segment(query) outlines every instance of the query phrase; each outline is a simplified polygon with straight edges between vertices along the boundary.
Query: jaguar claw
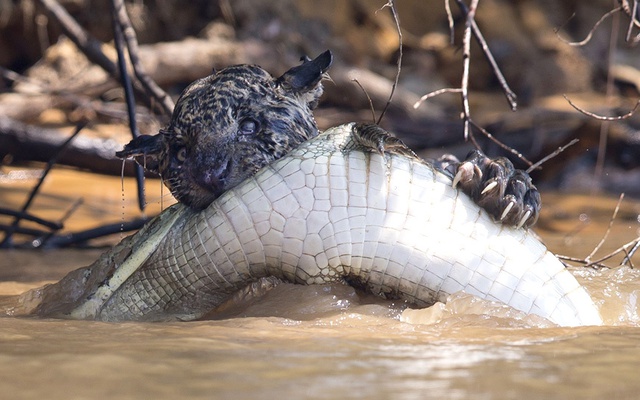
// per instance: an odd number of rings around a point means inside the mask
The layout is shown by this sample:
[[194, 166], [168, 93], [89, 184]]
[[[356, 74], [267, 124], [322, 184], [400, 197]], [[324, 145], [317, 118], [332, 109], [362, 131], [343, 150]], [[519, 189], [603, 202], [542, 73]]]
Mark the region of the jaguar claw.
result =
[[495, 220], [507, 225], [519, 228], [533, 226], [537, 220], [540, 210], [540, 197], [528, 174], [524, 171], [516, 169], [508, 159], [500, 157], [493, 159], [489, 158], [476, 149], [467, 154], [466, 160], [461, 162], [453, 156], [449, 155], [442, 156], [433, 165], [452, 178], [452, 187], [462, 191], [472, 198], [474, 202], [487, 211]]
[[482, 190], [481, 195], [486, 193], [490, 191], [497, 186], [498, 186], [498, 182], [494, 180], [495, 181], [493, 181], [486, 185], [486, 187]]
[[505, 219], [515, 204], [515, 202], [514, 201], [510, 201], [505, 208], [500, 218], [501, 221]]
[[517, 228], [521, 228], [526, 222], [528, 220], [532, 213], [531, 210], [527, 210], [526, 212], [520, 220], [517, 225]]
[[463, 173], [462, 167], [460, 167], [453, 180], [452, 185], [453, 188], [456, 188], [462, 177]]
[[482, 171], [476, 166], [470, 162], [463, 162], [459, 167], [457, 172], [454, 178], [452, 183], [452, 187], [456, 188], [460, 182], [466, 182], [470, 181], [474, 178], [478, 180], [482, 178]]

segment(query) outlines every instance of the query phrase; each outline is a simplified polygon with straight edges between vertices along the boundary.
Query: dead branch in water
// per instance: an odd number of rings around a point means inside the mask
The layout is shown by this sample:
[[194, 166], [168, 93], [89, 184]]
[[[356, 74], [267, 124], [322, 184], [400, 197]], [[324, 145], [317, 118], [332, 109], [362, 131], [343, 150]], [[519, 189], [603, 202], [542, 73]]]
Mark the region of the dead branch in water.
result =
[[[26, 124], [4, 117], [0, 117], [0, 160], [8, 154], [14, 161], [30, 161], [47, 162], [56, 154], [59, 147], [67, 139], [64, 133], [56, 129], [50, 129]], [[104, 139], [79, 136], [71, 142], [63, 153], [58, 155], [57, 164], [65, 165], [108, 175], [121, 175], [122, 160], [115, 157], [115, 152], [121, 149], [121, 145], [118, 141], [111, 139]], [[133, 176], [133, 163], [126, 163], [125, 172], [127, 176]]]
[[[595, 260], [592, 259], [606, 241], [611, 230], [624, 196], [623, 192], [620, 196], [609, 222], [607, 229], [601, 239], [588, 256], [583, 259], [561, 256], [557, 256], [562, 260], [575, 262], [585, 267], [610, 268], [602, 263], [624, 252], [624, 257], [619, 266], [627, 266], [634, 268], [632, 260], [633, 255], [640, 247], [640, 236], [619, 247], [615, 250]], [[634, 108], [622, 115], [612, 116], [606, 116], [588, 111], [576, 105], [567, 95], [563, 94], [564, 99], [577, 111], [591, 118], [602, 121], [598, 151], [598, 158], [596, 163], [595, 176], [600, 177], [604, 168], [604, 158], [606, 150], [608, 135], [609, 122], [624, 120], [632, 117], [640, 106], [640, 100], [636, 101]], [[584, 40], [577, 42], [568, 42], [561, 38], [556, 29], [556, 35], [566, 43], [572, 46], [582, 46], [589, 42], [598, 26], [607, 18], [622, 11], [630, 17], [630, 21], [627, 30], [625, 41], [634, 44], [640, 41], [640, 35], [632, 39], [631, 37], [634, 26], [639, 26], [637, 18], [638, 0], [633, 0], [633, 7], [629, 6], [629, 0], [619, 0], [620, 5], [602, 16], [594, 25]], [[613, 80], [611, 72], [617, 40], [619, 19], [616, 14], [613, 21], [609, 43], [608, 68], [606, 91], [607, 97], [611, 97], [613, 92]]]
[[593, 258], [605, 243], [609, 235], [620, 208], [622, 201], [624, 198], [624, 193], [622, 193], [619, 198], [607, 228], [601, 239], [596, 245], [589, 255], [584, 258], [571, 257], [558, 254], [555, 255], [561, 260], [566, 261], [573, 262], [587, 268], [611, 268], [611, 266], [604, 264], [604, 262], [624, 252], [625, 256], [619, 266], [628, 266], [634, 269], [634, 265], [631, 259], [635, 252], [640, 245], [640, 236], [619, 247], [615, 250], [605, 255], [594, 260]]
[[56, 154], [48, 162], [37, 184], [32, 190], [23, 206], [21, 208], [20, 213], [15, 216], [12, 223], [7, 230], [4, 231], [5, 235], [3, 239], [0, 243], [0, 248], [4, 248], [11, 247], [12, 237], [21, 220], [21, 214], [26, 213], [40, 189], [48, 174], [60, 155], [77, 135], [79, 134], [86, 124], [86, 122], [78, 124], [74, 132], [59, 148]]
[[[128, 49], [130, 58], [134, 66], [134, 71], [140, 67], [137, 52], [137, 40], [135, 36], [135, 32], [132, 28], [122, 0], [112, 0], [112, 20], [114, 40], [116, 49], [118, 56], [118, 65], [122, 87], [124, 88], [128, 114], [130, 131], [134, 140], [140, 135], [137, 126], [135, 115], [135, 101], [131, 79], [127, 70], [124, 52], [124, 41], [126, 36]], [[144, 189], [144, 171], [142, 167], [136, 163], [134, 167], [137, 186], [137, 190], [138, 206], [140, 211], [144, 211], [146, 203]], [[149, 91], [158, 90], [162, 90], [154, 83], [149, 87], [150, 78], [138, 69], [136, 76], [146, 81], [145, 89]], [[169, 104], [162, 102], [166, 115], [172, 112], [172, 102], [170, 99]], [[168, 98], [165, 92], [164, 98]]]
[[622, 193], [619, 198], [615, 208], [612, 216], [609, 222], [608, 227], [600, 241], [594, 248], [592, 251], [584, 260], [588, 262], [587, 267], [591, 263], [591, 259], [595, 254], [602, 246], [606, 240], [610, 232], [616, 217], [619, 211], [620, 205], [624, 197], [624, 193]]

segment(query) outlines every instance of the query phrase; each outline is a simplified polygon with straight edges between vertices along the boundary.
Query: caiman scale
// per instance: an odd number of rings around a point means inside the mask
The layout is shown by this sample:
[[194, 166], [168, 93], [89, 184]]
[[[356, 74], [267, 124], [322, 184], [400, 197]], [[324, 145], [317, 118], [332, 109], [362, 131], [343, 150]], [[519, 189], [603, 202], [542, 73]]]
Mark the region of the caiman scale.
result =
[[59, 282], [23, 296], [38, 299], [33, 313], [40, 315], [105, 320], [190, 320], [199, 318], [250, 283], [268, 275], [299, 284], [338, 282], [354, 283], [377, 295], [403, 299], [418, 306], [428, 306], [458, 291], [509, 304], [516, 309], [543, 316], [560, 325], [597, 325], [602, 323], [597, 307], [576, 280], [527, 228], [538, 218], [539, 196], [527, 175], [514, 169], [507, 160], [491, 160], [476, 152], [463, 162], [446, 158], [433, 164], [420, 160], [398, 140], [374, 125], [352, 123], [336, 127], [319, 134], [312, 113], [321, 92], [321, 79], [332, 62], [330, 52], [291, 69], [276, 80], [258, 66], [234, 66], [198, 81], [185, 90], [177, 104], [170, 125], [155, 136], [132, 141], [120, 156], [145, 156], [147, 168], [158, 171], [180, 203], [170, 207], [136, 234], [122, 241], [90, 266], [73, 272]]

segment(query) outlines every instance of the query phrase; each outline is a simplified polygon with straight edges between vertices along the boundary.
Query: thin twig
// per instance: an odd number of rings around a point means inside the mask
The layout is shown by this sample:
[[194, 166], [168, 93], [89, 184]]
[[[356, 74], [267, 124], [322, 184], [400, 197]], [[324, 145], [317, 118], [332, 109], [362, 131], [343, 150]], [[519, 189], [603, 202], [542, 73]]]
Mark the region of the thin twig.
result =
[[[612, 71], [615, 60], [620, 22], [620, 15], [616, 14], [612, 19], [611, 32], [609, 40], [607, 63], [607, 74], [605, 96], [605, 103], [610, 104], [615, 89], [614, 78]], [[597, 157], [594, 169], [594, 178], [592, 182], [591, 189], [593, 195], [597, 190], [597, 182], [601, 181], [604, 170], [605, 159], [607, 154], [606, 150], [608, 142], [610, 122], [605, 121], [600, 124], [598, 150]]]
[[417, 109], [422, 103], [430, 98], [446, 93], [461, 93], [463, 89], [459, 88], [443, 88], [431, 92], [424, 95], [415, 103], [414, 104], [412, 108]]
[[84, 243], [91, 239], [102, 237], [112, 234], [116, 234], [122, 232], [127, 232], [140, 229], [144, 224], [150, 220], [149, 218], [138, 218], [123, 224], [124, 223], [117, 223], [105, 225], [99, 227], [77, 232], [70, 233], [65, 235], [52, 236], [47, 243], [47, 247], [62, 247]]
[[466, 5], [460, 0], [457, 0], [458, 6], [466, 10], [465, 15], [466, 16], [465, 27], [463, 38], [463, 72], [461, 82], [461, 93], [463, 109], [464, 135], [464, 139], [468, 141], [471, 134], [470, 127], [470, 109], [468, 95], [470, 60], [471, 21], [473, 20], [478, 0], [472, 0], [470, 9], [466, 9]]
[[572, 107], [578, 111], [586, 115], [598, 120], [607, 121], [616, 121], [623, 120], [629, 118], [634, 115], [634, 114], [640, 106], [640, 100], [637, 101], [636, 104], [632, 110], [622, 115], [618, 116], [604, 116], [593, 113], [579, 107], [572, 102], [566, 94], [563, 94], [563, 96]]
[[[634, 0], [633, 5], [633, 7], [630, 13], [630, 18], [631, 18], [630, 22], [628, 26], [627, 32], [625, 37], [625, 41], [628, 42], [632, 41], [631, 39], [632, 32], [633, 30], [634, 22], [636, 18], [637, 7], [638, 5], [638, 0]], [[633, 42], [635, 42], [634, 38]]]
[[130, 60], [135, 75], [142, 86], [149, 94], [151, 98], [157, 101], [161, 106], [166, 116], [170, 116], [174, 108], [174, 104], [170, 96], [155, 83], [145, 72], [138, 55], [139, 51], [137, 37], [124, 5], [124, 0], [113, 0], [114, 14], [114, 18], [122, 31], [126, 42]]
[[485, 129], [478, 125], [472, 120], [470, 119], [471, 124], [490, 140], [505, 150], [509, 152], [530, 166], [534, 163], [529, 160], [521, 153], [515, 149], [503, 143], [495, 137]]
[[[20, 211], [25, 214], [32, 203], [35, 197], [38, 193], [48, 174], [59, 157], [66, 148], [71, 142], [80, 132], [86, 126], [87, 122], [82, 122], [77, 125], [74, 132], [59, 148], [57, 152], [47, 163], [38, 182], [29, 195], [26, 201]], [[13, 221], [10, 228], [5, 232], [5, 236], [2, 242], [0, 242], [0, 248], [5, 248], [9, 246], [13, 235], [21, 220], [20, 216], [16, 216]]]
[[536, 169], [541, 165], [550, 159], [555, 157], [561, 153], [569, 147], [579, 142], [579, 139], [575, 138], [574, 139], [569, 142], [569, 143], [565, 145], [560, 147], [534, 164], [529, 167], [525, 172], [530, 173]]
[[[474, 137], [471, 129], [471, 125], [479, 129], [485, 136], [498, 145], [509, 152], [515, 155], [529, 165], [534, 164], [525, 158], [520, 152], [506, 145], [495, 138], [487, 131], [474, 123], [471, 117], [469, 101], [470, 46], [472, 33], [481, 47], [483, 52], [503, 90], [511, 109], [515, 111], [517, 107], [516, 96], [514, 92], [510, 89], [487, 44], [482, 33], [476, 23], [474, 18], [479, 0], [472, 0], [469, 7], [461, 0], [455, 1], [465, 18], [465, 28], [463, 36], [463, 70], [460, 88], [447, 88], [434, 91], [424, 95], [414, 104], [414, 109], [430, 98], [445, 93], [460, 93], [462, 104], [461, 118], [463, 121], [464, 140], [470, 141], [476, 148], [481, 149]], [[445, 0], [445, 7], [450, 23], [450, 30], [453, 38], [453, 28], [451, 11], [449, 5], [448, 0]]]
[[[135, 101], [132, 84], [128, 71], [127, 71], [123, 45], [124, 40], [123, 33], [123, 28], [120, 24], [122, 18], [118, 18], [117, 4], [118, 0], [113, 0], [112, 18], [114, 37], [114, 41], [118, 57], [118, 65], [120, 73], [121, 82], [124, 89], [129, 119], [129, 125], [132, 136], [135, 140], [139, 135], [135, 115]], [[136, 179], [138, 204], [140, 211], [144, 211], [145, 206], [144, 179], [144, 169], [138, 164], [134, 164], [134, 170]]]
[[[59, 224], [62, 226], [66, 221], [84, 202], [83, 198], [78, 198], [67, 210], [62, 216], [59, 220]], [[48, 234], [42, 237], [31, 242], [34, 247], [45, 247], [49, 240], [57, 233], [53, 231]]]
[[514, 112], [517, 108], [517, 97], [508, 84], [489, 48], [487, 43], [474, 18], [475, 10], [477, 7], [477, 0], [472, 1], [470, 8], [474, 11], [470, 17], [470, 12], [462, 0], [455, 0], [459, 8], [467, 18], [470, 24], [472, 32], [480, 46], [486, 59], [489, 63], [498, 81], [502, 88], [511, 109]]
[[630, 247], [634, 246], [640, 241], [640, 237], [637, 237], [637, 238], [629, 242], [622, 246], [621, 246], [612, 252], [594, 261], [585, 264], [585, 267], [589, 267], [596, 264], [601, 264], [602, 262], [607, 260], [626, 250]]
[[449, 0], [445, 0], [445, 10], [447, 15], [447, 19], [449, 28], [450, 36], [450, 45], [453, 45], [455, 40], [454, 23], [453, 15], [451, 9], [450, 5]]
[[53, 230], [57, 230], [62, 229], [62, 224], [42, 219], [26, 212], [22, 212], [14, 210], [4, 208], [0, 208], [0, 214], [20, 218], [20, 219], [33, 222]]
[[586, 37], [582, 41], [576, 42], [569, 41], [560, 36], [559, 31], [562, 27], [554, 29], [554, 31], [558, 39], [562, 41], [568, 45], [578, 47], [586, 45], [591, 39], [594, 33], [601, 23], [609, 17], [614, 14], [622, 10], [622, 7], [617, 7], [603, 15], [594, 25], [591, 29]]
[[59, 22], [63, 32], [73, 41], [90, 60], [100, 66], [111, 76], [116, 77], [118, 73], [116, 65], [104, 54], [101, 48], [102, 43], [93, 37], [81, 27], [65, 9], [55, 0], [38, 0], [55, 19]]
[[[79, 25], [67, 11], [55, 0], [38, 0], [43, 6], [59, 23], [64, 34], [71, 39], [85, 56], [92, 62], [98, 65], [104, 70], [113, 78], [119, 80], [119, 74], [117, 65], [102, 51], [102, 43], [91, 35]], [[134, 89], [139, 97], [144, 99], [146, 104], [153, 110], [153, 102], [146, 92], [135, 85]]]
[[629, 6], [629, 0], [618, 0], [624, 13], [630, 17], [629, 27], [628, 25], [627, 33], [625, 37], [625, 41], [634, 45], [640, 42], [640, 34], [636, 35], [633, 39], [631, 37], [634, 26], [640, 28], [640, 22], [637, 17], [638, 4], [638, 0], [634, 0], [633, 8]]
[[376, 124], [380, 124], [387, 110], [391, 103], [393, 96], [398, 85], [400, 75], [402, 67], [403, 51], [403, 42], [402, 31], [400, 25], [399, 18], [395, 7], [394, 0], [388, 0], [386, 4], [381, 8], [389, 7], [391, 11], [393, 18], [395, 22], [398, 35], [399, 45], [398, 50], [397, 69], [396, 74], [389, 97], [376, 123]]
[[372, 122], [375, 123], [376, 119], [375, 113], [375, 109], [371, 98], [366, 90], [363, 86], [358, 80], [358, 79], [353, 78], [355, 79], [351, 79], [351, 81], [355, 82], [360, 88], [366, 96], [370, 106], [370, 110], [372, 114]]
[[[26, 236], [40, 237], [45, 235], [49, 232], [41, 229], [29, 228], [18, 226], [16, 226], [0, 224], [0, 231], [5, 232], [9, 232], [10, 230], [13, 234], [28, 235]], [[13, 243], [7, 243], [4, 247], [0, 247], [1, 248], [9, 248], [20, 247], [18, 246], [14, 246]]]
[[608, 237], [612, 228], [615, 219], [619, 211], [621, 203], [624, 197], [624, 193], [621, 193], [620, 195], [612, 216], [609, 222], [608, 227], [600, 241], [594, 248], [592, 251], [585, 259], [586, 262], [589, 263], [591, 259], [595, 254], [602, 246]]
[[631, 259], [640, 246], [640, 240], [637, 240], [637, 241], [630, 251], [627, 252], [625, 257], [622, 262], [621, 265], [626, 265], [628, 262], [632, 268], [634, 268], [633, 264], [631, 261]]
[[629, 264], [628, 266], [633, 269], [635, 269], [635, 267], [631, 259], [630, 253], [625, 249], [624, 248], [625, 259], [624, 257], [623, 262], [619, 265], [622, 266], [626, 266], [626, 262], [630, 263]]
[[598, 263], [592, 263], [588, 265], [587, 266], [588, 263], [583, 259], [563, 255], [559, 254], [555, 254], [556, 258], [557, 258], [562, 261], [565, 265], [565, 266], [569, 265], [564, 262], [564, 261], [568, 261], [576, 263], [583, 264], [583, 267], [600, 268], [612, 268], [609, 266], [604, 264]]
[[625, 254], [624, 260], [620, 263], [620, 267], [629, 264], [631, 268], [634, 268], [631, 258], [638, 247], [640, 247], [640, 236], [626, 243], [615, 250], [595, 260], [590, 260], [602, 246], [606, 240], [611, 230], [614, 221], [617, 216], [624, 194], [621, 194], [606, 231], [599, 243], [595, 247], [591, 253], [587, 257], [583, 259], [555, 254], [559, 259], [579, 263], [583, 265], [583, 267], [600, 268], [612, 268], [603, 263], [603, 262], [621, 253]]

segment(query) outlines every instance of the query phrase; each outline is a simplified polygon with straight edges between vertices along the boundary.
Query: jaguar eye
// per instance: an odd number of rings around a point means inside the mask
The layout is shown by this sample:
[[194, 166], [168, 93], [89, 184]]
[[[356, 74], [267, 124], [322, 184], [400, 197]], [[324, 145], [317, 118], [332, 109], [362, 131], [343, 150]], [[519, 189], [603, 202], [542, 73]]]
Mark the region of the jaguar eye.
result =
[[248, 118], [240, 122], [239, 129], [239, 134], [244, 135], [251, 135], [255, 134], [258, 130], [258, 122], [252, 119]]
[[177, 152], [176, 155], [176, 159], [180, 162], [182, 163], [183, 162], [186, 160], [187, 152], [185, 147], [181, 147]]

